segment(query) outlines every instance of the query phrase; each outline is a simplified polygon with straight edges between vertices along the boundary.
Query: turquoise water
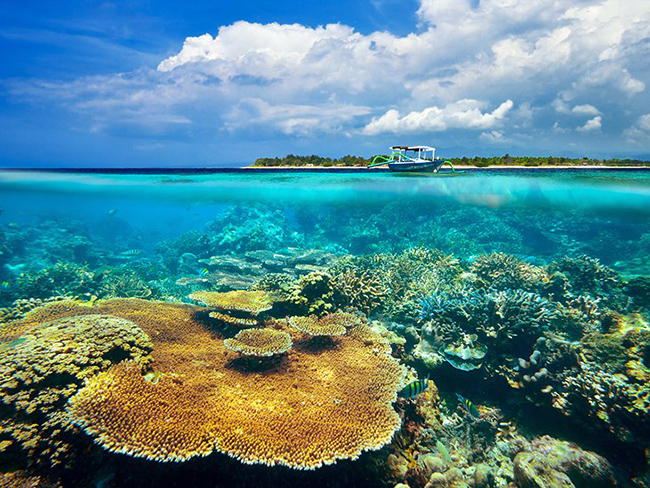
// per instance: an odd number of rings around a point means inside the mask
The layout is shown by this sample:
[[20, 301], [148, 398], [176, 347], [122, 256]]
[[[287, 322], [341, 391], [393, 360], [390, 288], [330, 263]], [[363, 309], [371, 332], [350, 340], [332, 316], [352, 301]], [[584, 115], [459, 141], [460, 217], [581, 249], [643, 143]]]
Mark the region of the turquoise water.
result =
[[[473, 480], [477, 471], [488, 469], [492, 481], [483, 486], [524, 486], [523, 474], [513, 475], [516, 452], [538, 453], [557, 448], [563, 439], [604, 457], [619, 482], [648, 486], [646, 452], [650, 435], [650, 333], [647, 326], [650, 303], [650, 171], [534, 170], [482, 170], [451, 176], [406, 176], [376, 172], [280, 172], [242, 170], [238, 171], [145, 174], [2, 171], [0, 175], [0, 301], [5, 330], [26, 323], [25, 312], [38, 304], [65, 297], [87, 304], [116, 297], [204, 305], [188, 295], [202, 291], [262, 290], [274, 297], [273, 309], [261, 317], [280, 320], [287, 316], [323, 316], [338, 310], [359, 315], [391, 339], [394, 360], [412, 369], [411, 380], [429, 375], [440, 391], [440, 399], [427, 399], [440, 420], [432, 422], [418, 398], [390, 402], [404, 425], [383, 450], [372, 449], [355, 462], [342, 455], [336, 465], [303, 474], [287, 468], [252, 467], [221, 457], [214, 462], [233, 470], [231, 486], [245, 478], [264, 485], [316, 483], [326, 486], [393, 486], [400, 482], [422, 487], [433, 473], [424, 458], [437, 456], [445, 467], [436, 469], [448, 479]], [[18, 467], [58, 477], [69, 483], [100, 482], [90, 471], [100, 470], [118, 486], [179, 484], [189, 476], [197, 486], [210, 486], [211, 466], [194, 461], [164, 466], [129, 455], [111, 454], [96, 440], [93, 470], [73, 459], [90, 446], [94, 433], [71, 427], [64, 454], [54, 454], [48, 438], [46, 409], [21, 413], [14, 385], [0, 384], [6, 406], [1, 412], [0, 442], [9, 442], [0, 453], [0, 468]], [[9, 378], [16, 374], [13, 355], [31, 350], [24, 332], [0, 336], [6, 358], [2, 374]], [[15, 425], [40, 425], [38, 448], [26, 447]], [[65, 415], [68, 398], [82, 386], [80, 381], [49, 408]], [[205, 326], [221, 338], [234, 336], [233, 330], [205, 318]], [[457, 394], [478, 405], [479, 416], [468, 414]], [[59, 456], [72, 467], [62, 473], [52, 459]], [[578, 486], [597, 486], [597, 480], [573, 482]], [[104, 371], [121, 357], [97, 367]], [[539, 441], [545, 433], [556, 439]], [[40, 300], [25, 306], [23, 299]]]

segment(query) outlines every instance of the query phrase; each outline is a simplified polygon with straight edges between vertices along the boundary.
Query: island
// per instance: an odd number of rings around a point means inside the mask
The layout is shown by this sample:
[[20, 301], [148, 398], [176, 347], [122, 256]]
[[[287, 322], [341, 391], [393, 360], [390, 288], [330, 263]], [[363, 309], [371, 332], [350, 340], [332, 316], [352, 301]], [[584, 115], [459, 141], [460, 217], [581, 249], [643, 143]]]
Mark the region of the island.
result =
[[[526, 168], [541, 167], [551, 168], [556, 167], [612, 167], [643, 168], [650, 167], [650, 162], [637, 159], [597, 159], [585, 157], [580, 158], [524, 156], [512, 156], [505, 154], [504, 156], [488, 157], [472, 157], [448, 158], [454, 167], [474, 167], [478, 168], [499, 167], [522, 167]], [[355, 168], [366, 167], [377, 155], [366, 158], [359, 156], [347, 155], [337, 159], [315, 155], [303, 156], [289, 154], [285, 157], [259, 158], [247, 168], [282, 168], [286, 167], [297, 168]]]

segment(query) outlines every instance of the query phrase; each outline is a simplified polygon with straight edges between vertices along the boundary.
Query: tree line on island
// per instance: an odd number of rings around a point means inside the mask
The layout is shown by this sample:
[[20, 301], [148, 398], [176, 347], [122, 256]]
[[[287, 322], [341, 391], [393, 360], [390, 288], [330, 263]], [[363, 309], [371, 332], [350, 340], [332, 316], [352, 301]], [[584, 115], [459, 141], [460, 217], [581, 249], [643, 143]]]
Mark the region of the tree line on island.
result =
[[[647, 166], [649, 162], [636, 159], [614, 159], [604, 160], [585, 157], [581, 158], [554, 157], [512, 156], [506, 154], [504, 156], [488, 157], [476, 157], [446, 158], [454, 165], [482, 167], [499, 166], [519, 166], [528, 167], [551, 166]], [[314, 155], [304, 156], [290, 154], [281, 158], [257, 158], [252, 167], [345, 167], [366, 166], [370, 164], [376, 156], [371, 157], [367, 159], [359, 156], [347, 155], [337, 159]]]

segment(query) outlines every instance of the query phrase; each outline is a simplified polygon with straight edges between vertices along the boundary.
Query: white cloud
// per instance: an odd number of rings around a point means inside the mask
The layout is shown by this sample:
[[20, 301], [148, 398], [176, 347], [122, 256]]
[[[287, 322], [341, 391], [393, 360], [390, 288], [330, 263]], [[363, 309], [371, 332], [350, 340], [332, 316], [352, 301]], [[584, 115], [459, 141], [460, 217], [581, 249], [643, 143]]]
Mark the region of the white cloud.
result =
[[571, 110], [572, 114], [585, 115], [591, 116], [594, 115], [600, 115], [601, 112], [595, 107], [589, 104], [580, 105], [574, 106]]
[[509, 142], [501, 131], [493, 130], [494, 131], [480, 133], [480, 140], [484, 141], [491, 144], [504, 144]]
[[261, 127], [269, 127], [286, 135], [297, 136], [309, 136], [319, 133], [326, 133], [341, 132], [350, 120], [368, 113], [368, 108], [356, 106], [333, 104], [326, 106], [292, 105], [273, 106], [260, 99], [244, 99], [225, 115], [225, 126], [228, 131], [249, 130], [257, 130]]
[[382, 116], [373, 118], [371, 122], [363, 128], [363, 133], [367, 135], [376, 135], [386, 133], [440, 131], [451, 129], [485, 129], [493, 127], [504, 118], [513, 106], [513, 102], [509, 100], [503, 103], [491, 113], [482, 113], [481, 109], [487, 104], [476, 100], [461, 100], [442, 108], [430, 107], [420, 111], [413, 111], [400, 118], [399, 111], [392, 109], [388, 111]]
[[640, 143], [650, 141], [650, 114], [644, 114], [639, 117], [632, 126], [625, 130], [623, 134], [628, 142], [636, 143]]
[[[178, 53], [160, 61], [156, 71], [142, 69], [134, 73], [83, 78], [70, 83], [29, 84], [12, 92], [32, 100], [49, 98], [86, 118], [88, 127], [107, 128], [115, 124], [187, 128], [196, 126], [235, 138], [239, 133], [282, 134], [288, 136], [317, 137], [321, 134], [343, 134], [364, 139], [392, 132], [448, 131], [488, 143], [496, 143], [505, 133], [517, 140], [559, 137], [563, 127], [579, 125], [564, 118], [589, 118], [577, 131], [619, 131], [612, 136], [619, 137], [623, 126], [629, 127], [626, 136], [641, 129], [642, 107], [650, 106], [650, 99], [645, 80], [650, 79], [650, 2], [621, 0], [421, 0], [417, 13], [421, 29], [403, 37], [386, 32], [359, 33], [347, 25], [331, 24], [314, 28], [296, 24], [238, 22], [218, 28], [218, 33], [186, 38]], [[629, 120], [615, 124], [621, 114]], [[603, 129], [602, 121], [606, 116], [609, 123]]]
[[576, 129], [577, 131], [582, 132], [589, 132], [599, 130], [602, 128], [602, 116], [597, 116], [587, 121], [583, 126]]

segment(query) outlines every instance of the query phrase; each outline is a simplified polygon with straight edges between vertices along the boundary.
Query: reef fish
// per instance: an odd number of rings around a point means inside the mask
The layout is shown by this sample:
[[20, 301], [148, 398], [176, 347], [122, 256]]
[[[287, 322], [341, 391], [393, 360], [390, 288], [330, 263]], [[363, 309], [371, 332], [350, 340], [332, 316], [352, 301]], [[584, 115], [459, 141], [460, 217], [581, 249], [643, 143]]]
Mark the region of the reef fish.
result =
[[429, 384], [429, 380], [428, 375], [425, 379], [412, 382], [409, 384], [398, 393], [398, 396], [407, 399], [411, 399], [416, 397], [427, 389]]
[[209, 273], [209, 270], [206, 268], [202, 268], [204, 269], [200, 269], [198, 273], [199, 277], [204, 278], [208, 277]]
[[123, 256], [131, 257], [133, 256], [137, 256], [141, 254], [142, 254], [142, 250], [138, 249], [130, 249], [120, 253]]
[[465, 398], [459, 394], [457, 393], [457, 397], [471, 417], [478, 419], [481, 417], [480, 413], [476, 407], [470, 400]]

